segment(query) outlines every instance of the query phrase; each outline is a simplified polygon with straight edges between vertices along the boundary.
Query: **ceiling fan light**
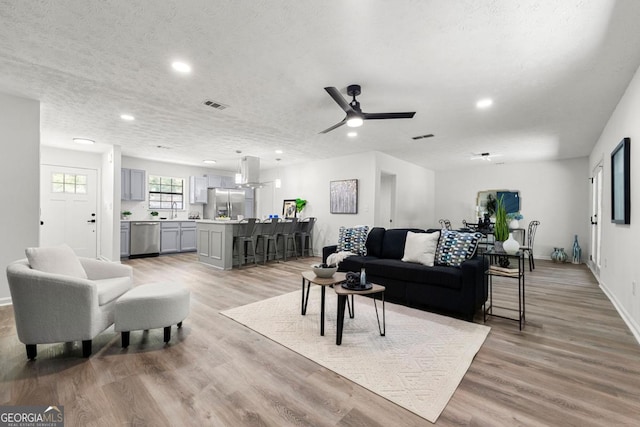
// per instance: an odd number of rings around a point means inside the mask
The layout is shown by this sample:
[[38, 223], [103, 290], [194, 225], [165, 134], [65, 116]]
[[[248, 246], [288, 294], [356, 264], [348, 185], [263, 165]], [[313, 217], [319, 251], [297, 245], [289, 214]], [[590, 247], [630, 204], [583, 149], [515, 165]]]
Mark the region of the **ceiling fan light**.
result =
[[348, 127], [359, 127], [363, 125], [363, 120], [361, 117], [357, 116], [353, 116], [349, 118], [346, 123]]

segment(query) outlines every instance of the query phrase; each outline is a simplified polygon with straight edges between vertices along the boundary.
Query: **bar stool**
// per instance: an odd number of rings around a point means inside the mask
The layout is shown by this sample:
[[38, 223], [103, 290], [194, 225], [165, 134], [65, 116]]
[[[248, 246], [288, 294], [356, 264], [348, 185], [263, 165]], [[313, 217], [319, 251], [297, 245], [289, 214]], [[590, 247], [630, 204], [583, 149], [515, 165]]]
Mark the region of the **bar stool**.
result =
[[[257, 218], [248, 218], [240, 221], [237, 227], [237, 234], [234, 235], [233, 240], [233, 248], [238, 250], [237, 256], [239, 269], [244, 264], [246, 264], [249, 257], [247, 254], [249, 245], [251, 243], [252, 257], [255, 265], [257, 265], [256, 258], [255, 244], [253, 232], [256, 226]], [[241, 253], [241, 249], [242, 247], [242, 256]]]
[[283, 223], [284, 225], [282, 231], [277, 237], [282, 237], [283, 241], [283, 258], [285, 262], [287, 260], [287, 256], [289, 252], [289, 242], [293, 242], [293, 254], [297, 260], [297, 248], [295, 236], [296, 232], [297, 222], [297, 218], [291, 218]]
[[313, 217], [308, 217], [298, 222], [298, 236], [300, 240], [300, 253], [304, 258], [306, 250], [308, 256], [313, 256], [313, 248], [312, 231], [317, 218]]
[[[269, 247], [273, 248], [274, 259], [278, 260], [278, 252], [277, 239], [278, 235], [282, 230], [283, 223], [277, 218], [273, 218], [264, 221], [261, 225], [261, 229], [256, 239], [256, 245], [259, 249], [261, 242], [262, 244], [263, 265], [267, 263], [269, 256]], [[274, 243], [271, 247], [270, 243]]]

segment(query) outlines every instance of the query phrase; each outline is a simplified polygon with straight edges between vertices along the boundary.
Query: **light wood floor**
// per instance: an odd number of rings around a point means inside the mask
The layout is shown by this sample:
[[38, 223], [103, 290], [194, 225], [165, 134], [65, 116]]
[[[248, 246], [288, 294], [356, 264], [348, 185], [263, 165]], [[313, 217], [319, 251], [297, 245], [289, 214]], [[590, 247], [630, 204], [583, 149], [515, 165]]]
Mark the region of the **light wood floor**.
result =
[[[194, 253], [126, 261], [134, 267], [136, 284], [152, 281], [181, 281], [192, 290], [192, 310], [179, 334], [174, 331], [170, 345], [164, 348], [162, 329], [132, 333], [129, 350], [121, 350], [119, 336], [110, 328], [94, 340], [92, 358], [83, 360], [78, 344], [39, 345], [37, 361], [27, 362], [24, 346], [16, 338], [12, 307], [0, 307], [0, 405], [64, 404], [67, 426], [147, 425], [152, 426], [286, 426], [419, 426], [432, 424], [219, 314], [219, 311], [300, 289], [300, 272], [316, 261], [311, 258], [223, 272], [198, 264]], [[640, 347], [584, 265], [558, 265], [538, 260], [536, 270], [527, 276], [527, 324], [521, 333], [515, 322], [493, 318], [486, 323], [493, 329], [436, 425], [441, 426], [599, 426], [640, 425]], [[496, 298], [506, 300], [513, 289], [496, 289]]]

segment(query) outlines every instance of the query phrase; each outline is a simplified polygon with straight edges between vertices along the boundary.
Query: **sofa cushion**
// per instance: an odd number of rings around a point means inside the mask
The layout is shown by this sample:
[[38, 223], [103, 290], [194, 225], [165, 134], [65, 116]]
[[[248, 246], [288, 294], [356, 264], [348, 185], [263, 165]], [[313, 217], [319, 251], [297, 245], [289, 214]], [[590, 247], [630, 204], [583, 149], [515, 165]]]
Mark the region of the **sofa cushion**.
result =
[[433, 233], [415, 233], [410, 231], [407, 233], [403, 257], [401, 260], [404, 262], [408, 262], [419, 263], [428, 266], [433, 266], [434, 264], [435, 254], [440, 234], [439, 232]]
[[441, 235], [436, 252], [435, 261], [436, 265], [451, 266], [459, 266], [464, 261], [473, 257], [476, 251], [480, 238], [482, 238], [482, 233], [467, 233], [443, 229]]
[[132, 288], [131, 278], [127, 276], [128, 277], [120, 277], [96, 280], [91, 281], [96, 284], [98, 295], [98, 304], [101, 306], [106, 304], [118, 298]]
[[337, 251], [348, 251], [360, 255], [367, 255], [366, 241], [369, 228], [368, 226], [360, 226], [348, 228], [342, 226], [339, 230], [339, 237]]
[[419, 229], [389, 229], [385, 231], [382, 248], [381, 258], [400, 260], [403, 257], [407, 231], [418, 232], [423, 232]]
[[395, 280], [427, 285], [428, 286], [436, 286], [454, 289], [461, 289], [463, 281], [463, 273], [461, 269], [442, 266], [429, 267], [421, 264], [413, 263], [405, 263], [400, 260], [382, 259], [367, 261], [366, 268], [367, 278], [377, 277], [389, 277]]
[[87, 275], [78, 258], [72, 248], [65, 244], [52, 247], [27, 248], [25, 251], [29, 264], [32, 269], [48, 273], [64, 275], [83, 279], [87, 279]]
[[382, 253], [383, 242], [385, 233], [385, 228], [381, 227], [373, 227], [369, 232], [366, 243], [367, 251], [367, 255], [377, 257], [381, 257]]

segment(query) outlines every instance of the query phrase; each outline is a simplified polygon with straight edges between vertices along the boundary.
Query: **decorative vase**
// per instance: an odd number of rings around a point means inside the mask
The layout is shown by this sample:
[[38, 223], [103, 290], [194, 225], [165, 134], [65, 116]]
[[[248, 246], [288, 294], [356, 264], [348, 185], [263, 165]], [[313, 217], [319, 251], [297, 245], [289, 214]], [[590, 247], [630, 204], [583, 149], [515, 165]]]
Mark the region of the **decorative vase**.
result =
[[513, 219], [509, 222], [509, 226], [508, 224], [510, 230], [518, 229], [519, 227], [519, 223], [517, 219]]
[[509, 233], [509, 237], [508, 240], [504, 241], [503, 244], [503, 250], [507, 253], [511, 255], [513, 255], [517, 253], [520, 247], [520, 245], [518, 241], [513, 237], [513, 233]]
[[496, 240], [494, 243], [494, 251], [497, 252], [504, 252], [503, 243], [504, 242]]
[[551, 260], [554, 262], [558, 263], [562, 263], [566, 262], [568, 257], [564, 250], [564, 248], [554, 248], [554, 250], [551, 254]]
[[576, 235], [575, 234], [572, 252], [572, 263], [575, 264], [580, 264], [581, 262], [581, 248], [579, 245], [578, 240], [578, 236]]

